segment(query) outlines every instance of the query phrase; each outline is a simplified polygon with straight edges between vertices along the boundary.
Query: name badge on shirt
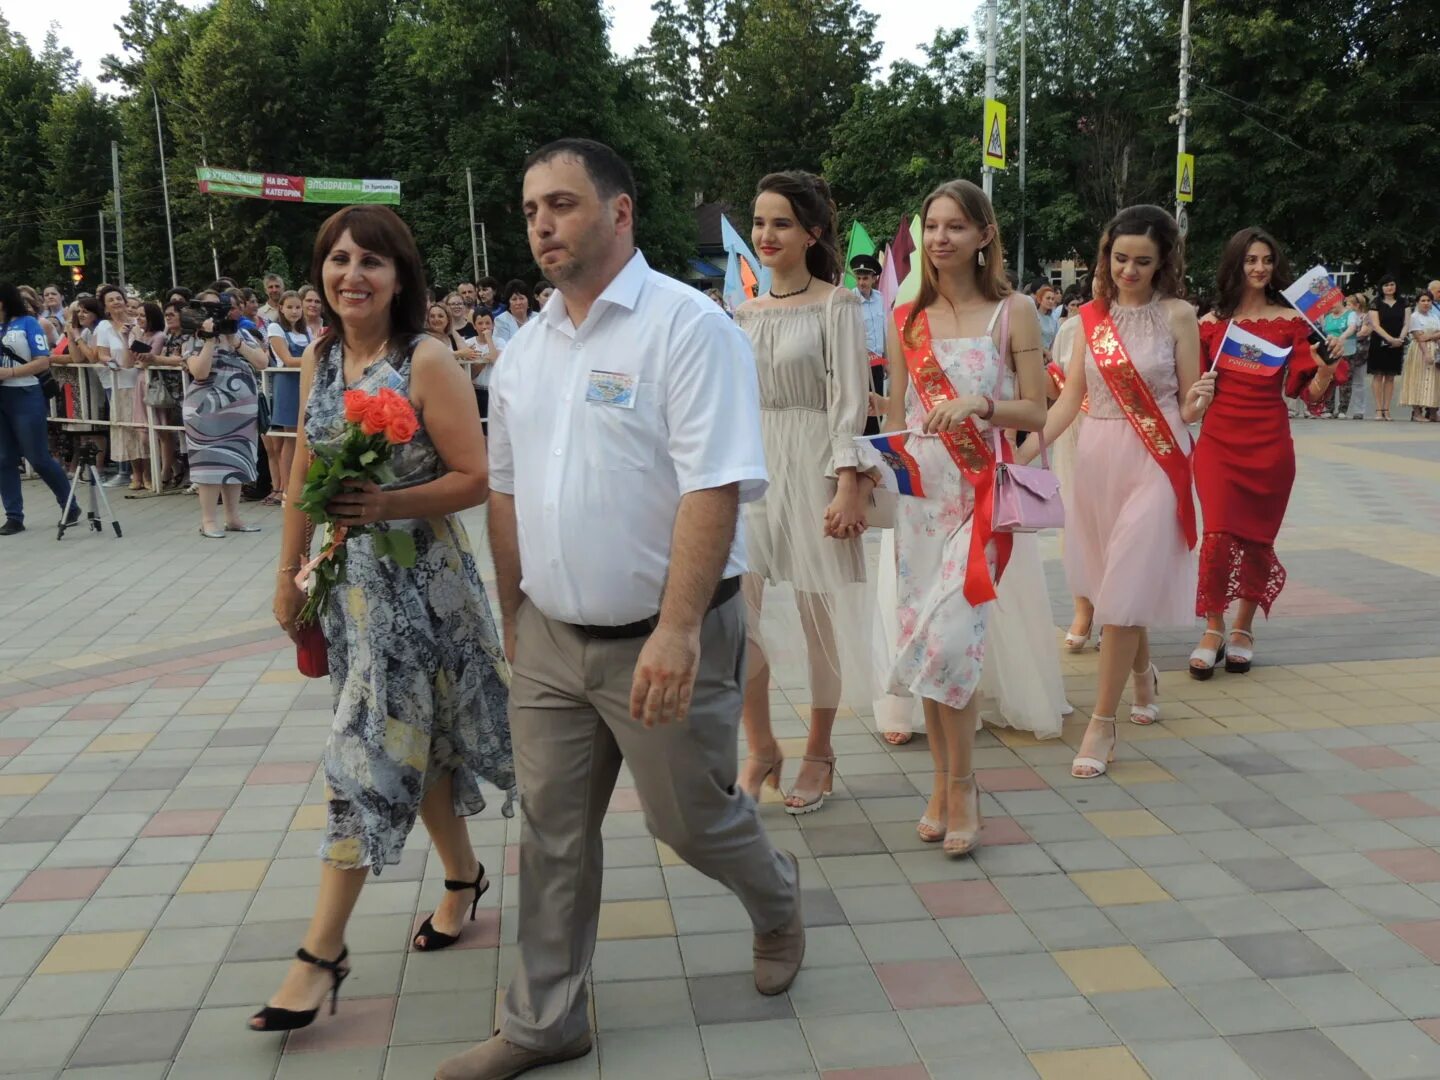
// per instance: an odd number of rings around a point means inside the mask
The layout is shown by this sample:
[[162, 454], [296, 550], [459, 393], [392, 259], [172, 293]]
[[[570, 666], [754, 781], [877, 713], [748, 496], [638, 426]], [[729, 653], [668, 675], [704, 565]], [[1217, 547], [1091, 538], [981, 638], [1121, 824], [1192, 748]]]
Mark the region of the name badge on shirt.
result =
[[589, 373], [589, 378], [586, 396], [587, 403], [595, 403], [629, 409], [634, 409], [637, 381], [637, 377], [632, 374], [594, 370]]
[[389, 362], [385, 361], [365, 375], [354, 387], [373, 394], [382, 388], [389, 388], [403, 394], [405, 390], [405, 381]]

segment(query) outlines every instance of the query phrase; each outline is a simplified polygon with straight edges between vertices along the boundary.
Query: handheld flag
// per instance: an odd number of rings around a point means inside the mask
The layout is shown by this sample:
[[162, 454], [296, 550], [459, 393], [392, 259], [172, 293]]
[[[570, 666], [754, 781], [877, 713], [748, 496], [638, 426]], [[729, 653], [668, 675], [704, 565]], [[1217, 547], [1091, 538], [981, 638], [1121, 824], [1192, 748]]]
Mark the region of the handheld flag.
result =
[[882, 272], [876, 288], [882, 298], [887, 314], [893, 308], [899, 284], [896, 274], [896, 260], [894, 256], [892, 247], [887, 246], [884, 257]]
[[845, 288], [856, 288], [856, 282], [853, 274], [849, 268], [853, 259], [859, 255], [874, 255], [877, 250], [875, 243], [862, 223], [858, 221], [853, 222], [850, 230], [848, 247], [844, 261], [845, 268], [844, 279]]
[[1331, 276], [1323, 265], [1317, 265], [1302, 275], [1289, 287], [1282, 291], [1284, 298], [1294, 306], [1319, 333], [1318, 320], [1343, 300], [1340, 289], [1333, 284]]
[[878, 466], [881, 474], [880, 489], [898, 494], [922, 498], [926, 497], [918, 463], [905, 447], [910, 435], [919, 433], [906, 431], [882, 435], [853, 437], [867, 466]]
[[890, 258], [894, 265], [894, 274], [897, 285], [905, 280], [909, 273], [911, 256], [916, 246], [913, 239], [908, 218], [902, 214], [896, 235], [890, 247], [891, 254]]
[[1219, 369], [1274, 376], [1281, 371], [1292, 350], [1290, 346], [1279, 346], [1243, 329], [1231, 321], [1228, 325], [1213, 366]]
[[[920, 258], [912, 259], [908, 272], [900, 281], [900, 286], [896, 298], [898, 304], [914, 301], [918, 296], [922, 275], [923, 251]], [[923, 238], [923, 224], [920, 217], [918, 213], [912, 217], [909, 238], [912, 252], [920, 252]]]
[[770, 272], [763, 268], [728, 219], [723, 213], [720, 218], [722, 244], [727, 253], [727, 264], [723, 295], [727, 304], [732, 310], [762, 292], [769, 289]]

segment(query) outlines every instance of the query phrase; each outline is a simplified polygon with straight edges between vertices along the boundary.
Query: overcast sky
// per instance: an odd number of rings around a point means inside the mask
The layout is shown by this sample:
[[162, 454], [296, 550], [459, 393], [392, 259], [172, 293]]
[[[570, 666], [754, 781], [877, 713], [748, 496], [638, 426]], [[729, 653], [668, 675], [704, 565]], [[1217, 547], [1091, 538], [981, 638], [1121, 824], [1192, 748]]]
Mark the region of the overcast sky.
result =
[[[13, 29], [23, 34], [38, 51], [50, 22], [58, 24], [61, 40], [76, 54], [84, 76], [98, 81], [101, 58], [120, 49], [114, 25], [128, 7], [124, 0], [67, 0], [59, 5], [39, 0], [0, 0], [0, 10]], [[928, 0], [868, 0], [867, 6], [880, 9], [877, 37], [884, 42], [882, 70], [898, 59], [921, 59], [920, 46], [932, 39], [935, 29], [963, 24], [971, 28], [978, 0], [959, 0], [941, 5]], [[627, 55], [646, 41], [653, 18], [650, 0], [609, 0], [613, 23], [612, 44], [618, 54]], [[181, 0], [191, 6], [200, 6], [205, 0]]]

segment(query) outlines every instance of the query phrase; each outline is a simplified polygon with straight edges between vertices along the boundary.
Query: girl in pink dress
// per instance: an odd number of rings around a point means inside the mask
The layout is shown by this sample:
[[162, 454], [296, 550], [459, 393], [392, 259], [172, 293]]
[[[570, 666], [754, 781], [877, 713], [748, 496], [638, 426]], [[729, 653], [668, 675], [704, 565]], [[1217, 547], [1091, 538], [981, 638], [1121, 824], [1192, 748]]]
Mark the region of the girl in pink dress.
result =
[[[1175, 220], [1157, 206], [1135, 206], [1122, 211], [1104, 230], [1095, 264], [1094, 301], [1081, 310], [1082, 325], [1074, 343], [1076, 363], [1068, 364], [1069, 379], [1045, 426], [1046, 442], [1053, 442], [1073, 422], [1087, 393], [1090, 407], [1078, 439], [1072, 484], [1065, 490], [1066, 528], [1064, 559], [1071, 593], [1090, 598], [1103, 631], [1095, 711], [1071, 771], [1078, 779], [1102, 776], [1116, 751], [1115, 715], [1126, 680], [1134, 674], [1131, 722], [1148, 726], [1159, 718], [1159, 679], [1150, 657], [1147, 628], [1189, 625], [1197, 576], [1195, 518], [1189, 461], [1192, 442], [1186, 425], [1200, 418], [1213, 395], [1214, 375], [1199, 373], [1199, 332], [1194, 309], [1178, 296], [1183, 289], [1183, 246]], [[1028, 442], [1018, 457], [1027, 461], [1036, 451]]]
[[886, 338], [892, 391], [886, 409], [886, 431], [914, 431], [905, 442], [925, 482], [925, 496], [899, 499], [896, 533], [899, 644], [889, 674], [889, 691], [921, 698], [935, 775], [931, 798], [917, 829], [926, 842], [943, 841], [945, 854], [961, 856], [977, 847], [981, 820], [972, 763], [977, 701], [994, 589], [1009, 550], [1009, 536], [986, 540], [990, 522], [987, 478], [993, 477], [992, 426], [1037, 431], [1045, 421], [1045, 381], [1038, 316], [1032, 303], [1010, 304], [998, 228], [990, 201], [972, 182], [956, 180], [934, 190], [923, 205], [922, 282], [915, 304], [898, 307]]

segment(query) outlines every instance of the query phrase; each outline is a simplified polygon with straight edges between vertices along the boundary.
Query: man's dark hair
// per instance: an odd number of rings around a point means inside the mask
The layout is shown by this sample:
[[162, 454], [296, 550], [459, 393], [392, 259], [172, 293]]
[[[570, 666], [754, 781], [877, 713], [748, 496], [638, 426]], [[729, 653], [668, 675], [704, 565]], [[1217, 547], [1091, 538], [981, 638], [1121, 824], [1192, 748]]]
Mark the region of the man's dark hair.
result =
[[180, 295], [186, 301], [193, 299], [193, 294], [191, 290], [183, 286], [177, 285], [168, 290], [166, 295], [171, 296]]
[[218, 294], [224, 293], [225, 291], [236, 288], [236, 284], [232, 279], [226, 278], [218, 278], [210, 287], [208, 291], [212, 291]]
[[489, 288], [498, 293], [499, 289], [499, 283], [497, 279], [491, 276], [482, 276], [477, 283], [477, 289]]
[[630, 197], [632, 204], [637, 203], [636, 185], [630, 167], [621, 156], [608, 146], [597, 141], [581, 138], [563, 138], [547, 144], [534, 152], [526, 159], [522, 171], [522, 176], [538, 165], [545, 164], [558, 157], [567, 156], [579, 160], [602, 199], [610, 199], [623, 193]]

